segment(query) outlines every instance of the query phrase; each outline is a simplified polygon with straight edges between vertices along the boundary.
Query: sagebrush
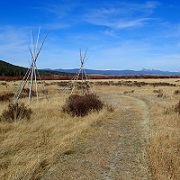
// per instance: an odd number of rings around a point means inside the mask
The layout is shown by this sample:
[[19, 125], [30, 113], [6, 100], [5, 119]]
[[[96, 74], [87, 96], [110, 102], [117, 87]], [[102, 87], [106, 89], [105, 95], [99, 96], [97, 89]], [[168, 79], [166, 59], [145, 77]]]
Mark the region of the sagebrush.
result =
[[73, 116], [84, 116], [86, 115], [92, 110], [100, 111], [103, 107], [103, 103], [102, 102], [96, 95], [92, 94], [87, 94], [82, 96], [78, 95], [71, 95], [67, 100], [64, 106], [62, 107], [63, 111], [68, 113]]
[[12, 122], [16, 120], [25, 119], [23, 118], [30, 119], [31, 113], [32, 115], [32, 111], [31, 109], [26, 107], [23, 102], [22, 104], [14, 103], [16, 104], [10, 104], [8, 105], [8, 109], [3, 111], [1, 118], [2, 121]]
[[10, 93], [12, 92], [8, 93], [5, 94], [1, 95], [0, 96], [0, 101], [10, 101], [10, 100], [14, 95], [14, 93]]

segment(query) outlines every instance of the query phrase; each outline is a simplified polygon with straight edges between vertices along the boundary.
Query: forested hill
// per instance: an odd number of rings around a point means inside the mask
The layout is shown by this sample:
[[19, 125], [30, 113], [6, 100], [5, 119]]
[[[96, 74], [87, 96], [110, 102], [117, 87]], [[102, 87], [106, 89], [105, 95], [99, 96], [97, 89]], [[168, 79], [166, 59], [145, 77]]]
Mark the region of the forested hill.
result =
[[27, 70], [27, 68], [25, 68], [13, 65], [4, 61], [0, 60], [0, 76], [21, 76], [25, 75], [25, 74]]
[[[21, 67], [14, 65], [11, 64], [2, 60], [0, 60], [0, 76], [24, 76], [27, 71], [27, 68]], [[51, 76], [58, 75], [63, 76], [72, 75], [72, 73], [67, 73], [54, 71], [46, 70], [38, 70], [41, 76]]]

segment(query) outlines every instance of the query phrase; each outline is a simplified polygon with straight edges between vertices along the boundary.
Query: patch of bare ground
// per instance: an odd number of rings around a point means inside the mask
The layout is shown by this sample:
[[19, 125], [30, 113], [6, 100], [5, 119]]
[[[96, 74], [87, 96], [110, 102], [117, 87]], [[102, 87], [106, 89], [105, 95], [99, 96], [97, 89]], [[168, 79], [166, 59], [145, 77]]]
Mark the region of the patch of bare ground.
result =
[[146, 136], [149, 130], [149, 116], [148, 109], [145, 102], [136, 98], [117, 94], [105, 94], [101, 93], [100, 98], [113, 106], [115, 110], [107, 116], [91, 125], [88, 131], [84, 131], [81, 136], [74, 143], [73, 148], [69, 149], [64, 153], [58, 157], [58, 162], [51, 166], [45, 174], [42, 179], [68, 179], [66, 180], [75, 179], [87, 179], [91, 180], [97, 179], [116, 180], [149, 180], [151, 178], [147, 163], [146, 147], [148, 142]]

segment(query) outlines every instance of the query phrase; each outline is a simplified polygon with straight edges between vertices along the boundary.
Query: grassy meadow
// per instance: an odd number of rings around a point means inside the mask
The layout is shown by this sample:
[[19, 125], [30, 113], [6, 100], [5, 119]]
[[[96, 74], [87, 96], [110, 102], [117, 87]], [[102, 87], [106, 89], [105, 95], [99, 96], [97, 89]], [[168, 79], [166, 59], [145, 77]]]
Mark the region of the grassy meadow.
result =
[[[146, 128], [147, 143], [146, 152], [147, 156], [146, 158], [150, 171], [151, 179], [164, 180], [177, 180], [180, 176], [180, 116], [180, 112], [175, 111], [175, 107], [178, 103], [180, 99], [180, 79], [139, 79], [91, 80], [92, 89], [106, 105], [100, 112], [90, 112], [87, 116], [81, 117], [73, 117], [62, 111], [62, 107], [71, 92], [63, 93], [63, 89], [68, 81], [46, 81], [45, 88], [48, 92], [48, 99], [45, 98], [44, 94], [40, 93], [39, 101], [37, 102], [34, 96], [29, 107], [32, 109], [32, 114], [30, 119], [23, 119], [12, 122], [0, 121], [0, 176], [2, 180], [11, 179], [44, 179], [44, 175], [54, 166], [59, 163], [60, 159], [66, 155], [73, 154], [75, 146], [77, 152], [85, 155], [87, 150], [77, 145], [79, 142], [88, 143], [85, 139], [94, 138], [104, 133], [100, 126], [101, 123], [107, 123], [117, 116], [118, 107], [117, 106], [118, 102], [115, 97], [113, 100], [110, 95], [116, 95], [119, 99], [131, 97], [144, 102], [147, 108], [146, 113], [148, 121], [148, 125]], [[8, 82], [4, 81], [0, 81], [0, 96], [9, 93], [13, 93], [16, 91], [20, 81], [14, 81]], [[0, 116], [8, 106], [9, 100], [0, 101]], [[20, 102], [27, 104], [27, 97], [20, 99]]]

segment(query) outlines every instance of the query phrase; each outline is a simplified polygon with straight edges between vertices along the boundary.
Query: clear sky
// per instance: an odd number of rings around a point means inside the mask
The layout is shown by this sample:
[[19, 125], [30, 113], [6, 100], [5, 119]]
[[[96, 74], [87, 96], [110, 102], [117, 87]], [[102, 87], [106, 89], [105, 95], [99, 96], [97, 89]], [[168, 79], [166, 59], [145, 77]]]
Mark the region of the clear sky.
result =
[[76, 68], [80, 66], [79, 53], [80, 47], [84, 52], [87, 47], [88, 49], [87, 59], [85, 64], [85, 68], [98, 69], [128, 69], [139, 70], [143, 68], [150, 69], [155, 69], [173, 71], [180, 71], [180, 1], [176, 0], [161, 0], [157, 1], [135, 0], [44, 0], [0, 0], [0, 58], [11, 63], [22, 66], [28, 67], [31, 58], [28, 47], [31, 43], [30, 35], [32, 30], [37, 34], [39, 26], [41, 29], [41, 39], [48, 33], [47, 40], [37, 61], [38, 68]]

